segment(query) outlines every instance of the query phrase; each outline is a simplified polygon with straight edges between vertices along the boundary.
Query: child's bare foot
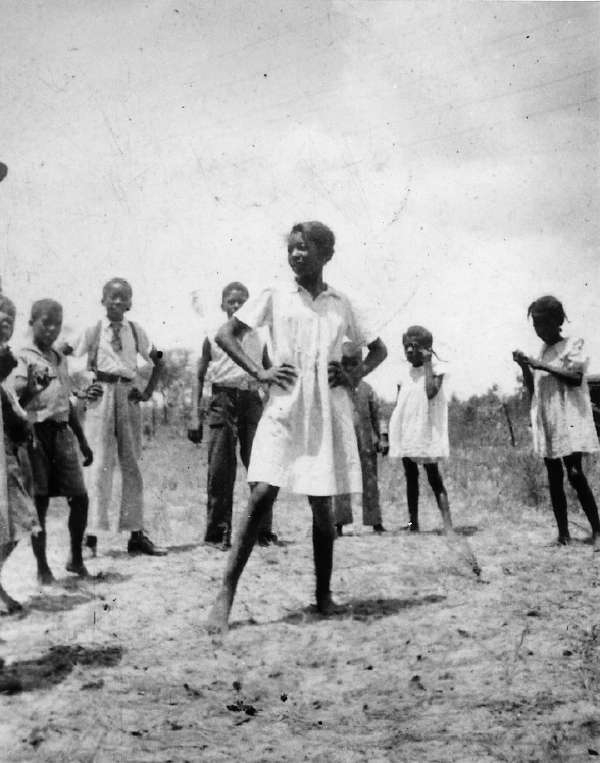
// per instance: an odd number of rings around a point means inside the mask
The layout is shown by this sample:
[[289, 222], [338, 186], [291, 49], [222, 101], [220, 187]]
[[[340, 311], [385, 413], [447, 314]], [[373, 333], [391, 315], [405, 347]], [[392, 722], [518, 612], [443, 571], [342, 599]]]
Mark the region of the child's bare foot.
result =
[[325, 617], [328, 617], [340, 611], [340, 608], [332, 598], [331, 594], [329, 591], [327, 594], [321, 595], [317, 595], [316, 600], [316, 608], [319, 614]]
[[219, 593], [211, 609], [205, 625], [205, 629], [209, 635], [216, 636], [224, 636], [228, 630], [228, 622], [231, 606], [231, 598], [228, 592], [224, 587]]
[[55, 581], [53, 574], [49, 567], [43, 568], [38, 568], [37, 577], [38, 582], [42, 585], [52, 585]]
[[83, 561], [74, 562], [70, 557], [66, 565], [66, 570], [79, 576], [80, 577], [84, 578], [89, 576], [89, 573]]

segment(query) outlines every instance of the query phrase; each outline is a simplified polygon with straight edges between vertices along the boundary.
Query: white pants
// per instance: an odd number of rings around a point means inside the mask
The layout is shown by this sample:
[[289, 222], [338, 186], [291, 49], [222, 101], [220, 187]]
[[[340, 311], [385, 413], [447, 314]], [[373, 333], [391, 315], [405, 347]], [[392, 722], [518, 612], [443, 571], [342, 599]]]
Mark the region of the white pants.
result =
[[84, 425], [85, 433], [94, 456], [92, 465], [84, 470], [89, 499], [88, 530], [110, 530], [109, 511], [112, 493], [114, 471], [118, 455], [122, 481], [122, 490], [118, 529], [131, 531], [143, 529], [143, 481], [138, 462], [141, 455], [141, 415], [139, 404], [128, 400], [131, 385], [123, 382], [111, 383], [102, 383], [103, 395], [97, 400], [88, 403]]

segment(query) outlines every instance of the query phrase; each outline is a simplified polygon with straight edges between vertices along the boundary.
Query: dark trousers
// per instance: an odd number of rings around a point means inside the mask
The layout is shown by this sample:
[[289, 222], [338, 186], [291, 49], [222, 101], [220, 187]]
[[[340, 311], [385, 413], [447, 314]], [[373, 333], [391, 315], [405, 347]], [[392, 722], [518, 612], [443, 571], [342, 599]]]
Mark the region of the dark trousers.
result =
[[[209, 407], [207, 420], [209, 431], [208, 452], [207, 503], [207, 523], [205, 541], [219, 543], [224, 540], [229, 542], [231, 537], [233, 494], [237, 468], [236, 444], [239, 442], [240, 457], [244, 467], [248, 468], [253, 439], [262, 413], [262, 402], [257, 392], [213, 385], [213, 393]], [[259, 532], [270, 532], [272, 523], [272, 509], [266, 515]]]

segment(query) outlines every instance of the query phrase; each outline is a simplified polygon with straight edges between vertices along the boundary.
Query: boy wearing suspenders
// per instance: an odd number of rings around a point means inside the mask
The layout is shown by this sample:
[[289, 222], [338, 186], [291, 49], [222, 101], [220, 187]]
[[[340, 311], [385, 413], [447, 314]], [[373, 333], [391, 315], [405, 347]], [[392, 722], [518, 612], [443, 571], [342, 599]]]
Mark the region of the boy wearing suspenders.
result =
[[[141, 414], [138, 402], [149, 399], [158, 380], [161, 356], [151, 344], [144, 330], [138, 325], [125, 319], [124, 315], [131, 308], [132, 290], [128, 281], [114, 277], [104, 285], [102, 303], [106, 310], [106, 317], [83, 333], [73, 349], [75, 355], [88, 355], [88, 369], [93, 375], [93, 382], [86, 392], [88, 400], [84, 426], [87, 438], [94, 453], [94, 462], [86, 474], [86, 481], [90, 500], [88, 525], [91, 530], [110, 530], [109, 513], [115, 463], [118, 457], [122, 480], [122, 491], [119, 518], [119, 530], [131, 532], [127, 550], [132, 554], [165, 555], [167, 550], [157, 547], [144, 532], [143, 480], [138, 462], [141, 455]], [[134, 386], [138, 354], [153, 365], [152, 373], [145, 390], [141, 392]], [[95, 535], [88, 535], [87, 545], [95, 552], [97, 540]]]

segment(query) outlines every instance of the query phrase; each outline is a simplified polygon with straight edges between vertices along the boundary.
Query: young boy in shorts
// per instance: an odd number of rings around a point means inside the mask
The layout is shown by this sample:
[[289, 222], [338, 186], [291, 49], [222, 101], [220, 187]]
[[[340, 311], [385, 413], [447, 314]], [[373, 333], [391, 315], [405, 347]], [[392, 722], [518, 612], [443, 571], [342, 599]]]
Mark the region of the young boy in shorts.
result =
[[[166, 550], [156, 546], [144, 532], [143, 480], [138, 461], [141, 456], [141, 413], [138, 402], [150, 399], [160, 373], [162, 354], [155, 349], [141, 326], [124, 318], [132, 303], [132, 288], [127, 280], [115, 277], [104, 285], [101, 300], [107, 315], [93, 326], [87, 328], [72, 348], [67, 346], [66, 351], [79, 356], [87, 354], [88, 368], [94, 380], [86, 392], [88, 401], [84, 425], [86, 435], [94, 452], [94, 462], [86, 476], [90, 502], [89, 523], [92, 530], [110, 530], [109, 511], [112, 494], [114, 467], [118, 456], [122, 481], [119, 529], [130, 532], [127, 551], [131, 554], [166, 555]], [[146, 361], [153, 364], [152, 373], [143, 393], [135, 386], [138, 353]], [[96, 535], [88, 535], [87, 545], [95, 552], [97, 541]]]
[[93, 456], [70, 400], [71, 391], [66, 359], [53, 346], [62, 328], [63, 310], [59, 303], [49, 299], [42, 299], [33, 304], [29, 323], [32, 330], [33, 342], [19, 351], [14, 385], [15, 390], [33, 428], [33, 435], [28, 444], [28, 453], [32, 471], [34, 500], [42, 532], [32, 537], [32, 546], [37, 563], [38, 579], [44, 585], [55, 581], [46, 558], [46, 518], [50, 497], [65, 496], [70, 509], [68, 524], [70, 536], [71, 553], [65, 569], [82, 577], [88, 574], [82, 558], [82, 543], [87, 521], [88, 499], [79, 458], [80, 449], [85, 467], [92, 463]]
[[[203, 343], [202, 354], [198, 366], [198, 410], [201, 410], [205, 377], [209, 370], [212, 386], [212, 395], [208, 410], [209, 442], [208, 447], [207, 502], [207, 522], [204, 542], [224, 550], [231, 546], [233, 494], [237, 467], [236, 444], [239, 440], [240, 458], [247, 471], [254, 435], [263, 410], [258, 384], [248, 373], [238, 365], [212, 340], [207, 337]], [[223, 288], [221, 306], [228, 319], [247, 301], [249, 294], [245, 284], [233, 282]], [[253, 357], [256, 363], [266, 368], [270, 365], [265, 344], [255, 330], [245, 334], [243, 341], [246, 352]], [[272, 530], [272, 508], [264, 516], [258, 536], [258, 544], [265, 547], [278, 541]], [[190, 430], [189, 438], [197, 444], [201, 439], [201, 429]]]

